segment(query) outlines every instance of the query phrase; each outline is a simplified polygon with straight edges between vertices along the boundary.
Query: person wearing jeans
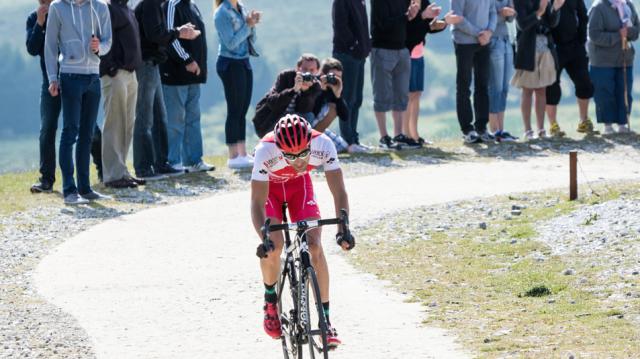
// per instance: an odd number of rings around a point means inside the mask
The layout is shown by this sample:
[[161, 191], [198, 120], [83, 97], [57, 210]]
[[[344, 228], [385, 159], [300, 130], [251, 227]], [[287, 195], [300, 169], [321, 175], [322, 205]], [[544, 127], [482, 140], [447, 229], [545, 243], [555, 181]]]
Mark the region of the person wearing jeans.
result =
[[362, 104], [366, 59], [371, 51], [371, 45], [366, 8], [366, 2], [361, 0], [334, 0], [332, 12], [333, 26], [333, 58], [337, 59], [342, 65], [344, 70], [342, 76], [343, 85], [342, 96], [346, 104], [349, 114], [345, 121], [339, 121], [340, 133], [349, 146], [348, 152], [353, 153], [366, 152], [372, 148], [360, 144], [357, 129], [360, 108]]
[[488, 87], [489, 93], [489, 123], [491, 133], [498, 139], [502, 141], [511, 141], [519, 139], [508, 132], [504, 131], [504, 118], [511, 74], [513, 65], [513, 49], [511, 43], [509, 30], [507, 26], [507, 22], [514, 22], [515, 14], [513, 0], [495, 0], [496, 11], [498, 15], [496, 29], [491, 38], [489, 43], [490, 53], [490, 74]]
[[[31, 193], [51, 193], [55, 182], [56, 162], [56, 151], [55, 144], [59, 118], [62, 108], [60, 96], [52, 96], [49, 90], [49, 81], [47, 76], [44, 53], [48, 13], [52, 0], [42, 0], [40, 6], [30, 14], [27, 20], [27, 39], [26, 44], [28, 53], [33, 56], [39, 56], [43, 79], [40, 97], [40, 103], [41, 123], [39, 141], [40, 165], [39, 169], [41, 176], [38, 183], [30, 187]], [[101, 181], [102, 175], [101, 146], [100, 147], [101, 133], [96, 124], [91, 152], [98, 173], [99, 181]]]
[[254, 56], [260, 56], [254, 48], [257, 38], [255, 25], [260, 23], [261, 12], [248, 12], [244, 5], [235, 0], [216, 0], [216, 10], [214, 16], [214, 22], [218, 33], [219, 45], [219, 53], [216, 63], [216, 70], [223, 83], [227, 105], [227, 117], [225, 125], [225, 141], [229, 149], [228, 168], [235, 168], [253, 167], [253, 157], [246, 153], [246, 115], [250, 105], [253, 85], [253, 75], [249, 57]]
[[[98, 1], [92, 3], [86, 0], [61, 0], [51, 4], [45, 43], [45, 63], [50, 84], [49, 89], [52, 96], [61, 95], [63, 114], [63, 126], [60, 143], [59, 159], [63, 180], [63, 195], [65, 204], [77, 204], [86, 203], [90, 200], [111, 199], [91, 190], [89, 178], [90, 151], [101, 97], [99, 71], [100, 57], [110, 51], [112, 39], [111, 24], [109, 10], [105, 3]], [[73, 144], [76, 144], [76, 162], [78, 187], [74, 180]], [[91, 23], [95, 24], [93, 37]]]
[[193, 24], [200, 35], [193, 40], [176, 39], [167, 48], [168, 60], [160, 65], [160, 69], [164, 100], [167, 111], [168, 124], [167, 129], [169, 149], [168, 154], [168, 162], [174, 169], [189, 172], [200, 172], [211, 171], [216, 168], [202, 161], [203, 147], [200, 123], [200, 86], [205, 83], [208, 75], [207, 64], [207, 46], [204, 22], [195, 3], [190, 0], [170, 0], [162, 4], [164, 14], [167, 18], [167, 28], [173, 28], [175, 24]]
[[[595, 88], [594, 95], [596, 110], [597, 122], [604, 124], [603, 135], [608, 135], [616, 133], [625, 134], [635, 134], [636, 132], [629, 128], [628, 119], [632, 104], [633, 74], [633, 65], [635, 57], [635, 49], [630, 42], [638, 40], [640, 25], [635, 7], [631, 1], [624, 2], [613, 0], [597, 0], [588, 11], [589, 23], [588, 27], [589, 41], [588, 45], [591, 77]], [[629, 49], [623, 52], [623, 42], [625, 38]], [[628, 102], [628, 113], [625, 102], [625, 95]], [[613, 123], [617, 124], [617, 129], [612, 128]], [[626, 80], [624, 75], [626, 63]], [[625, 94], [625, 79], [627, 90]]]
[[[489, 95], [488, 90], [490, 67], [490, 49], [488, 45], [497, 24], [497, 15], [493, 0], [451, 0], [451, 9], [455, 14], [463, 17], [462, 21], [452, 26], [452, 35], [455, 49], [457, 70], [456, 85], [456, 104], [458, 120], [463, 134], [463, 143], [493, 142], [497, 139], [487, 131], [487, 126], [489, 119]], [[474, 85], [474, 94], [473, 109], [470, 98], [471, 92], [470, 87], [473, 79]], [[475, 111], [475, 125], [473, 122]]]

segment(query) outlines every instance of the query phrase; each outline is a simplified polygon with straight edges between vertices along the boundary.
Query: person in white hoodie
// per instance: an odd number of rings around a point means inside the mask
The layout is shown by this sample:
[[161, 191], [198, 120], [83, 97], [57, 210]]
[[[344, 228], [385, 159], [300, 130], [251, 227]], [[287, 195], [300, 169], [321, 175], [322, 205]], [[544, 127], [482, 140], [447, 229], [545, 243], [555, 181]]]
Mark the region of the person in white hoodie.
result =
[[[50, 84], [49, 91], [53, 97], [61, 95], [63, 114], [63, 126], [61, 134], [59, 153], [59, 162], [62, 173], [64, 204], [80, 204], [87, 203], [91, 200], [100, 200], [111, 199], [92, 190], [89, 179], [90, 151], [101, 98], [101, 87], [99, 73], [100, 57], [110, 51], [112, 40], [111, 20], [107, 4], [99, 0], [56, 0], [50, 5], [45, 43], [45, 62], [48, 79]], [[73, 145], [76, 144], [77, 188], [74, 178]]]

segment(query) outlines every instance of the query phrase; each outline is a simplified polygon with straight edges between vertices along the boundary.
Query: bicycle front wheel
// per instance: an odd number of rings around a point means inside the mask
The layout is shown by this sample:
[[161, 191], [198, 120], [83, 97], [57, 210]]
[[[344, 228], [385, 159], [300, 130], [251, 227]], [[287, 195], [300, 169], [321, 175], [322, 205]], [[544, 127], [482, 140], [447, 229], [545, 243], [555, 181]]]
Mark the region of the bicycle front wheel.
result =
[[[305, 268], [303, 283], [305, 290], [304, 300], [306, 300], [306, 305], [301, 306], [306, 309], [305, 317], [306, 319], [305, 334], [308, 340], [310, 358], [316, 358], [315, 350], [320, 354], [319, 358], [328, 359], [327, 332], [326, 317], [325, 317], [318, 283], [313, 267]], [[310, 291], [313, 291], [313, 295], [315, 302], [313, 306], [310, 305]]]
[[285, 264], [286, 259], [281, 258], [281, 267], [276, 288], [278, 291], [278, 310], [281, 322], [283, 333], [281, 339], [284, 357], [286, 359], [302, 359], [302, 349], [300, 344], [298, 343], [300, 335], [298, 328], [298, 285], [292, 283], [298, 283], [295, 268]]

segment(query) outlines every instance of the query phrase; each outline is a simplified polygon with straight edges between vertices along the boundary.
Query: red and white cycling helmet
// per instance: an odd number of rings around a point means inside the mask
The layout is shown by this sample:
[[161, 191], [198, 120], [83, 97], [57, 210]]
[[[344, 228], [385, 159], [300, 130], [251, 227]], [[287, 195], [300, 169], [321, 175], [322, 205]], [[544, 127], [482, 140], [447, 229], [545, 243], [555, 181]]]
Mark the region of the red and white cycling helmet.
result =
[[294, 153], [302, 151], [309, 146], [312, 138], [312, 132], [311, 125], [303, 118], [294, 114], [289, 114], [279, 120], [274, 129], [274, 140], [279, 149], [287, 153]]

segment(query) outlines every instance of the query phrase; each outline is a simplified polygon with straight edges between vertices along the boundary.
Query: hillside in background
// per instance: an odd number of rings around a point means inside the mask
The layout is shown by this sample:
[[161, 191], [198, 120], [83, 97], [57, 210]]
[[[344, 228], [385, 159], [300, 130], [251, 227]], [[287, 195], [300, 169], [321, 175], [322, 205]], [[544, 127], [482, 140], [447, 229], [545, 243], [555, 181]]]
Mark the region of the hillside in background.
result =
[[[37, 160], [37, 137], [40, 125], [39, 96], [42, 80], [38, 59], [27, 55], [25, 44], [26, 17], [38, 6], [37, 0], [0, 0], [0, 31], [4, 35], [0, 40], [0, 75], [4, 83], [0, 90], [0, 143], [0, 157], [5, 158], [0, 163], [0, 172], [7, 172], [6, 161], [11, 163], [11, 171], [32, 166]], [[262, 56], [251, 60], [254, 71], [253, 105], [248, 116], [247, 131], [249, 145], [257, 142], [251, 122], [254, 105], [269, 89], [280, 71], [293, 67], [300, 53], [311, 52], [322, 58], [332, 55], [332, 39], [331, 0], [244, 0], [246, 7], [264, 12], [263, 21], [258, 27], [258, 50]], [[446, 30], [441, 33], [428, 36], [425, 53], [426, 65], [426, 86], [421, 105], [422, 122], [439, 120], [437, 126], [420, 126], [432, 138], [448, 138], [458, 133], [458, 125], [451, 113], [455, 108], [455, 60], [450, 32]], [[221, 80], [212, 70], [207, 84], [203, 86], [201, 101], [205, 150], [207, 154], [224, 153], [224, 125], [226, 110]], [[369, 63], [367, 63], [364, 98], [359, 129], [363, 137], [376, 142], [377, 130], [373, 113]], [[213, 70], [218, 47], [217, 35], [213, 23], [213, 0], [195, 0], [205, 19], [209, 50], [209, 67]], [[567, 105], [575, 104], [571, 83], [566, 76], [563, 82], [563, 103]], [[512, 87], [509, 97], [509, 108], [517, 109], [520, 93]], [[521, 124], [516, 110], [511, 120], [520, 128]], [[443, 13], [449, 11], [449, 2], [437, 2], [443, 9]], [[12, 158], [18, 154], [20, 158], [17, 164]]]

